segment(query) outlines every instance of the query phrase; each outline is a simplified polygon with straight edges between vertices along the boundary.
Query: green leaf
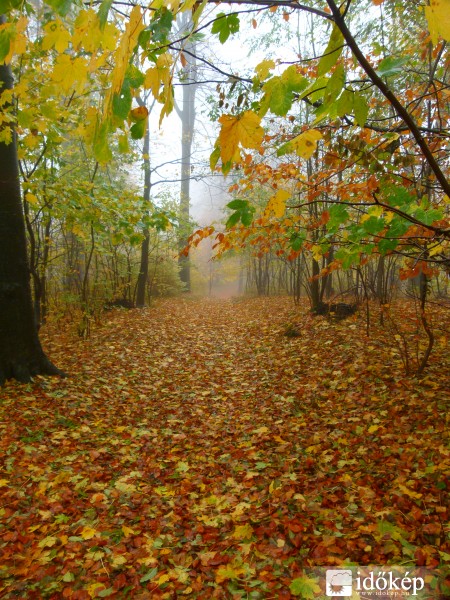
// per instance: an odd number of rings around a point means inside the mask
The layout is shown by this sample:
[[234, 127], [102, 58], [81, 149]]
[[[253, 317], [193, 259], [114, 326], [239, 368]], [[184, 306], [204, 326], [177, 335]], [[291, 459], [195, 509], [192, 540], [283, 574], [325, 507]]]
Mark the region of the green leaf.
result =
[[143, 85], [145, 79], [145, 75], [134, 65], [129, 65], [126, 72], [125, 81], [128, 81], [130, 87], [136, 89]]
[[336, 104], [337, 116], [341, 117], [347, 114], [351, 114], [353, 109], [353, 93], [347, 90], [343, 90], [343, 91], [337, 100]]
[[302, 233], [298, 232], [294, 232], [290, 237], [290, 241], [291, 247], [293, 251], [298, 251], [301, 249], [304, 242], [306, 238], [306, 235]]
[[236, 199], [229, 202], [226, 206], [229, 208], [233, 210], [240, 210], [248, 208], [249, 204], [248, 200]]
[[[152, 42], [165, 42], [167, 39], [172, 27], [173, 17], [174, 19], [173, 12], [164, 7], [155, 12], [153, 19], [149, 27], [149, 31], [151, 32], [151, 36]], [[145, 48], [142, 44], [145, 40], [145, 36], [138, 41], [140, 45]]]
[[345, 223], [349, 219], [349, 214], [346, 208], [343, 204], [334, 204], [330, 207], [329, 212], [330, 217], [326, 226], [328, 231], [332, 232], [336, 232], [341, 224]]
[[0, 0], [0, 14], [6, 14], [12, 10], [17, 9], [22, 4], [22, 0]]
[[375, 235], [384, 229], [386, 225], [384, 219], [375, 217], [372, 216], [363, 223], [363, 226], [366, 232], [370, 234]]
[[137, 122], [130, 128], [130, 132], [132, 139], [141, 139], [144, 137], [146, 126], [146, 119]]
[[251, 210], [241, 211], [241, 221], [243, 225], [247, 227], [251, 225], [253, 221], [253, 219], [254, 209]]
[[353, 101], [353, 110], [355, 117], [356, 122], [361, 128], [365, 125], [367, 117], [369, 111], [369, 107], [367, 101], [364, 96], [358, 94], [354, 94]]
[[100, 28], [102, 30], [103, 30], [107, 21], [108, 14], [110, 9], [113, 2], [113, 0], [103, 0], [99, 8], [97, 15], [99, 20]]
[[0, 33], [0, 62], [3, 62], [5, 58], [8, 54], [10, 50], [10, 46], [11, 32], [8, 30], [2, 30]]
[[346, 248], [342, 248], [335, 253], [335, 258], [342, 261], [342, 266], [344, 270], [349, 269], [351, 266], [360, 264], [360, 252], [359, 248], [350, 250]]
[[382, 189], [386, 197], [386, 201], [390, 206], [397, 207], [402, 207], [409, 206], [413, 202], [417, 201], [417, 196], [412, 192], [403, 187], [398, 186], [396, 187], [393, 186]]
[[241, 213], [240, 212], [236, 212], [231, 214], [226, 223], [226, 227], [227, 229], [231, 228], [239, 222], [241, 217]]
[[54, 9], [59, 15], [64, 16], [67, 14], [70, 9], [72, 4], [72, 0], [46, 0], [46, 3]]
[[404, 235], [411, 225], [411, 223], [407, 221], [403, 218], [399, 216], [395, 216], [389, 225], [389, 230], [386, 236], [391, 237], [400, 238]]
[[227, 16], [223, 13], [219, 13], [215, 21], [214, 22], [211, 30], [213, 34], [219, 34], [219, 41], [223, 44], [226, 42], [230, 35], [238, 32], [240, 27], [240, 22], [237, 14], [231, 14]]
[[132, 104], [132, 96], [129, 85], [128, 81], [125, 81], [119, 94], [114, 94], [112, 101], [112, 107], [114, 116], [115, 116], [122, 120], [122, 121], [126, 119], [130, 111]]
[[297, 596], [301, 596], [302, 600], [313, 600], [316, 594], [318, 594], [321, 590], [321, 589], [317, 582], [317, 579], [310, 578], [306, 576], [302, 576], [304, 577], [297, 578], [292, 581], [289, 587], [292, 594]]
[[395, 249], [398, 245], [399, 241], [395, 239], [388, 239], [384, 238], [378, 242], [378, 249], [380, 253], [380, 254], [384, 256], [388, 251], [391, 251]]
[[425, 210], [420, 208], [414, 214], [415, 218], [422, 222], [425, 225], [432, 225], [435, 221], [443, 219], [443, 211], [439, 209], [433, 209]]
[[405, 64], [409, 61], [409, 57], [401, 57], [395, 58], [391, 57], [387, 57], [382, 60], [377, 69], [378, 75], [387, 77], [403, 72], [403, 68]]
[[149, 581], [155, 577], [158, 572], [158, 568], [156, 567], [155, 567], [152, 569], [145, 575], [140, 579], [140, 583], [145, 583]]
[[111, 160], [112, 156], [112, 152], [109, 146], [108, 137], [110, 122], [111, 121], [107, 120], [102, 123], [96, 136], [94, 142], [94, 155], [96, 159], [99, 163], [105, 163]]
[[344, 38], [339, 28], [334, 24], [333, 27], [328, 45], [319, 62], [317, 73], [319, 77], [329, 72], [341, 55], [344, 45]]
[[345, 69], [343, 65], [338, 65], [328, 82], [325, 90], [325, 94], [324, 98], [326, 103], [332, 102], [338, 97], [345, 84]]
[[278, 116], [285, 116], [291, 107], [294, 99], [294, 94], [304, 91], [308, 84], [307, 79], [298, 73], [295, 65], [292, 65], [283, 72], [281, 76], [276, 76], [267, 81], [263, 87], [264, 95], [261, 104], [260, 114], [263, 115], [269, 110]]
[[210, 156], [210, 170], [214, 170], [221, 155], [221, 150], [219, 146], [217, 146], [213, 151]]
[[110, 587], [110, 588], [99, 591], [101, 592], [96, 592], [97, 597], [103, 598], [106, 597], [110, 596], [116, 592], [116, 591], [114, 588]]

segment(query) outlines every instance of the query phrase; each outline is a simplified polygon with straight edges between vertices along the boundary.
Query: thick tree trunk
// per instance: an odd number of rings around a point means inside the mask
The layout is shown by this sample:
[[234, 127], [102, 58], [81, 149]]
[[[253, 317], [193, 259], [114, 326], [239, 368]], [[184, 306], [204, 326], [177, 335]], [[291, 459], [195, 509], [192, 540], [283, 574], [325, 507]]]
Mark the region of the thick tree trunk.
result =
[[[14, 131], [11, 131], [12, 139], [9, 144], [0, 141], [0, 386], [10, 377], [22, 382], [28, 382], [32, 376], [39, 374], [63, 375], [45, 356], [38, 337], [34, 314], [29, 276], [24, 218], [22, 207], [16, 142]], [[13, 79], [10, 67], [6, 65], [0, 65], [0, 93], [5, 89], [12, 89]]]

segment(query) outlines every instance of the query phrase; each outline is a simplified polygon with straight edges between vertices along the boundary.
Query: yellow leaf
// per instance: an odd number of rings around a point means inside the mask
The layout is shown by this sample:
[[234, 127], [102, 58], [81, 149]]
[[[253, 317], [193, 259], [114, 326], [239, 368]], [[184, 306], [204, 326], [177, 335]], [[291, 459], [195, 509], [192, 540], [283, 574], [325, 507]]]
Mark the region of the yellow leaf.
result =
[[0, 479], [0, 487], [4, 487], [8, 485], [9, 484], [9, 480], [5, 479]]
[[383, 210], [384, 210], [382, 206], [373, 206], [368, 209], [368, 214], [371, 216], [375, 217], [379, 217], [383, 214]]
[[15, 22], [8, 22], [0, 25], [0, 32], [6, 31], [9, 42], [9, 51], [2, 62], [5, 64], [9, 64], [14, 55], [23, 54], [26, 50], [27, 44], [26, 29], [28, 22], [27, 17], [22, 16]]
[[224, 565], [220, 566], [216, 572], [215, 582], [221, 583], [228, 579], [238, 579], [241, 575], [245, 574], [245, 568], [237, 566], [237, 568], [231, 564], [227, 564], [229, 565]]
[[403, 485], [399, 485], [399, 490], [403, 492], [406, 495], [414, 499], [419, 499], [423, 496], [421, 495], [423, 494], [415, 492], [412, 490]]
[[122, 528], [122, 530], [125, 536], [133, 535], [135, 534], [134, 530], [129, 527], [125, 525], [123, 525]]
[[253, 529], [250, 524], [247, 524], [243, 525], [237, 525], [232, 535], [232, 537], [238, 540], [245, 540], [250, 539], [253, 533]]
[[376, 432], [379, 428], [379, 426], [377, 425], [373, 425], [368, 428], [368, 433], [372, 433]]
[[433, 256], [440, 253], [444, 251], [444, 248], [442, 244], [437, 244], [433, 243], [429, 245], [429, 250], [428, 252], [429, 256]]
[[261, 434], [269, 432], [269, 428], [265, 426], [263, 426], [259, 428], [252, 431], [253, 434]]
[[168, 574], [162, 574], [158, 579], [158, 585], [161, 585], [167, 582], [170, 578]]
[[286, 207], [286, 201], [291, 197], [291, 193], [283, 189], [279, 189], [269, 200], [264, 212], [264, 216], [270, 216], [271, 213], [273, 213], [275, 217], [279, 218], [285, 215]]
[[220, 117], [221, 130], [219, 136], [219, 143], [221, 150], [221, 158], [223, 163], [227, 163], [233, 160], [237, 162], [240, 161], [239, 145], [245, 148], [259, 149], [264, 136], [264, 131], [260, 124], [261, 118], [252, 111], [248, 110], [240, 115], [236, 116], [225, 114]]
[[450, 0], [430, 0], [430, 6], [425, 6], [425, 15], [428, 22], [428, 26], [431, 38], [434, 45], [437, 44], [440, 35], [445, 41], [450, 41]]
[[157, 58], [156, 65], [158, 69], [166, 68], [171, 67], [173, 63], [173, 59], [172, 55], [168, 52], [162, 54]]
[[144, 89], [151, 89], [152, 93], [155, 98], [158, 98], [160, 85], [160, 75], [159, 70], [155, 67], [151, 67], [146, 71], [144, 85]]
[[122, 481], [117, 481], [115, 484], [115, 488], [124, 493], [130, 493], [130, 494], [136, 491], [137, 489], [135, 485], [133, 484], [129, 484]]
[[30, 194], [30, 192], [27, 192], [25, 195], [25, 199], [28, 203], [29, 204], [33, 204], [31, 205], [36, 206], [36, 204], [39, 204], [39, 201], [34, 194]]
[[275, 435], [274, 438], [274, 440], [281, 444], [285, 444], [289, 443], [287, 441], [282, 439], [281, 436]]
[[387, 211], [384, 217], [384, 219], [387, 224], [391, 222], [394, 216], [394, 213], [391, 211]]
[[97, 590], [98, 592], [99, 588], [104, 589], [106, 589], [105, 588], [104, 584], [100, 583], [94, 583], [90, 584], [85, 588], [91, 598], [99, 597], [97, 595]]
[[312, 156], [315, 151], [317, 146], [317, 142], [323, 137], [321, 133], [316, 129], [313, 129], [306, 131], [293, 139], [289, 142], [289, 146], [291, 150], [295, 151], [297, 155], [307, 160]]
[[[101, 30], [98, 14], [92, 9], [80, 11], [75, 21], [75, 29], [71, 41], [74, 48], [79, 50], [81, 49], [85, 52], [89, 52], [93, 54], [97, 53], [101, 46], [105, 47], [109, 44], [105, 44], [105, 30]], [[113, 46], [109, 48], [111, 50], [115, 48], [115, 41]], [[118, 33], [116, 30], [116, 37]]]
[[40, 541], [38, 544], [39, 547], [42, 548], [46, 547], [50, 547], [54, 546], [57, 542], [59, 540], [55, 537], [49, 536]]
[[138, 37], [141, 32], [145, 27], [140, 6], [135, 5], [130, 14], [124, 33], [123, 33], [118, 46], [114, 54], [113, 60], [114, 68], [111, 79], [111, 86], [105, 99], [104, 106], [104, 119], [109, 112], [113, 96], [121, 90], [125, 75], [129, 62], [131, 56], [137, 43]]
[[73, 61], [68, 54], [63, 54], [58, 56], [52, 74], [52, 80], [60, 85], [61, 89], [65, 92], [67, 92], [74, 86], [77, 91], [81, 91], [86, 83], [88, 72], [88, 66], [86, 60], [81, 57], [75, 58]]
[[311, 249], [312, 254], [315, 261], [319, 261], [322, 257], [322, 249], [320, 245], [313, 245]]
[[82, 531], [81, 533], [81, 537], [85, 540], [92, 539], [97, 533], [97, 531], [93, 528], [89, 526], [85, 526]]
[[275, 67], [275, 62], [272, 60], [264, 60], [255, 67], [255, 72], [257, 73], [258, 79], [262, 81], [268, 77], [270, 70], [274, 69]]
[[111, 566], [114, 568], [121, 566], [127, 562], [127, 560], [125, 556], [121, 555], [114, 555], [111, 561]]
[[42, 41], [42, 49], [45, 51], [54, 47], [58, 53], [63, 53], [69, 45], [71, 37], [70, 33], [65, 27], [61, 20], [57, 19], [58, 20], [51, 21], [44, 26], [45, 35]]

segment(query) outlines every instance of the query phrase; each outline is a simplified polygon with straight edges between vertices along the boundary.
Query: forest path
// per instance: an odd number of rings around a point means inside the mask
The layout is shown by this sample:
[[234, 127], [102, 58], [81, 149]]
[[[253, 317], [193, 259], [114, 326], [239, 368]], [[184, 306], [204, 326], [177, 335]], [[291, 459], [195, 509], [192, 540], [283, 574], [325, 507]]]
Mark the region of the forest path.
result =
[[[58, 331], [46, 340], [50, 358], [72, 376], [65, 380], [37, 378], [30, 386], [10, 382], [0, 392], [0, 455], [5, 456], [0, 482], [4, 526], [0, 536], [3, 569], [0, 590], [1, 597], [64, 597], [85, 600], [96, 597], [169, 598], [184, 596], [198, 598], [293, 598], [302, 565], [340, 565], [347, 558], [359, 564], [412, 560], [434, 567], [442, 552], [450, 553], [438, 524], [448, 520], [448, 489], [444, 483], [450, 468], [450, 455], [443, 442], [447, 436], [444, 352], [438, 353], [430, 375], [420, 382], [405, 379], [398, 367], [398, 359], [376, 329], [368, 341], [361, 317], [338, 323], [312, 317], [285, 297], [239, 301], [177, 299], [158, 302], [155, 307], [140, 311], [114, 311], [105, 315], [104, 322], [86, 342]], [[301, 335], [292, 339], [282, 335], [289, 323], [296, 323]]]

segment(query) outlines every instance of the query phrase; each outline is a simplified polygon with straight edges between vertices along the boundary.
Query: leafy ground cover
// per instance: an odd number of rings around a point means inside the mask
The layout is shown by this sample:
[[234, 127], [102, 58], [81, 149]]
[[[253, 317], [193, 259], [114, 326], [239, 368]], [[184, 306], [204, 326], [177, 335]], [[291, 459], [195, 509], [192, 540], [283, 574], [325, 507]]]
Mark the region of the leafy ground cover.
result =
[[[306, 566], [357, 564], [398, 564], [444, 570], [450, 561], [449, 520], [448, 363], [444, 314], [436, 317], [437, 344], [429, 369], [421, 380], [404, 377], [398, 347], [387, 342], [386, 331], [374, 325], [367, 338], [363, 315], [339, 322], [309, 315], [306, 307], [295, 309], [288, 298], [235, 301], [169, 300], [142, 311], [111, 311], [89, 340], [82, 341], [68, 331], [48, 328], [45, 346], [53, 360], [72, 375], [64, 380], [38, 378], [30, 386], [10, 382], [1, 391], [0, 554], [0, 596], [6, 598], [268, 598], [315, 597], [319, 589], [302, 587]], [[284, 334], [295, 327], [297, 337]]]

